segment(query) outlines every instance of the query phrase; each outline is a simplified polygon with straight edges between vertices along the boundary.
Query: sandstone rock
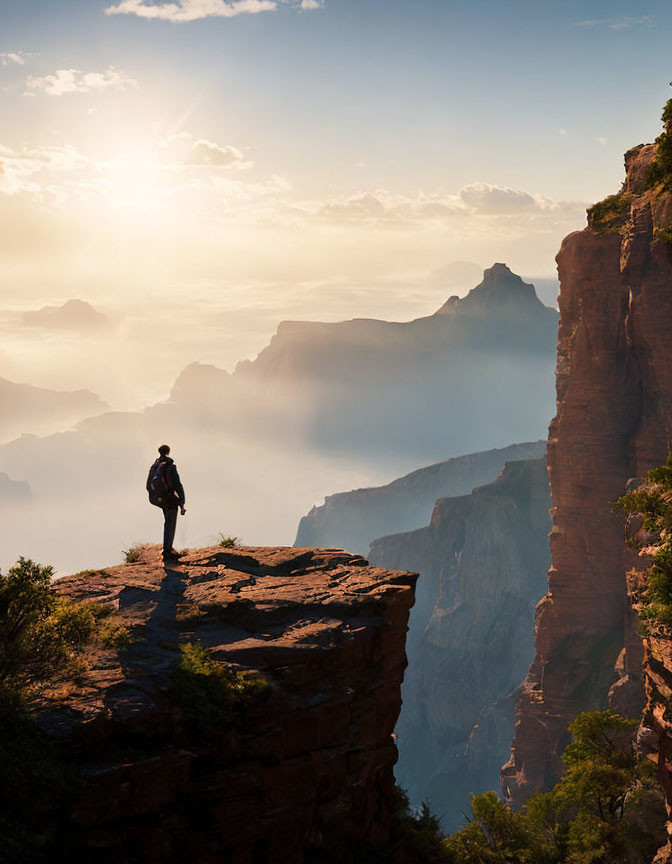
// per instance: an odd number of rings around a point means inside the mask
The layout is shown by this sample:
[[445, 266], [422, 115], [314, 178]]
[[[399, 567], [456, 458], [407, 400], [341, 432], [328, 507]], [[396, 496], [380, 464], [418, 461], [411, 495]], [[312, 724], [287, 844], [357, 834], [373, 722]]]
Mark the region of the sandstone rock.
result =
[[[62, 595], [114, 604], [133, 637], [128, 648], [102, 650], [91, 657], [81, 683], [46, 693], [38, 706], [38, 723], [75, 764], [81, 783], [71, 809], [66, 844], [70, 862], [135, 862], [302, 862], [306, 846], [330, 830], [384, 845], [388, 836], [396, 748], [392, 735], [400, 707], [400, 687], [406, 664], [404, 641], [416, 575], [370, 567], [363, 558], [338, 551], [297, 549], [205, 549], [188, 553], [174, 569], [163, 569], [157, 547], [143, 547], [140, 563], [67, 577], [56, 583]], [[189, 736], [181, 706], [168, 696], [180, 642], [199, 641], [215, 660], [263, 673], [270, 686], [208, 744]]]
[[561, 283], [557, 383], [557, 414], [550, 426], [549, 464], [554, 510], [548, 593], [537, 608], [536, 653], [517, 708], [516, 732], [509, 762], [502, 771], [503, 789], [511, 801], [519, 802], [531, 793], [550, 786], [561, 770], [560, 754], [567, 741], [567, 726], [578, 712], [607, 706], [609, 693], [620, 710], [636, 716], [643, 703], [640, 666], [642, 649], [627, 600], [625, 573], [631, 564], [623, 543], [623, 516], [611, 512], [610, 503], [623, 493], [628, 478], [640, 476], [664, 460], [672, 442], [672, 258], [660, 230], [669, 230], [672, 196], [663, 186], [648, 188], [648, 175], [657, 146], [648, 144], [627, 153], [625, 193], [629, 195], [630, 215], [603, 234], [591, 227], [566, 237], [557, 259]]

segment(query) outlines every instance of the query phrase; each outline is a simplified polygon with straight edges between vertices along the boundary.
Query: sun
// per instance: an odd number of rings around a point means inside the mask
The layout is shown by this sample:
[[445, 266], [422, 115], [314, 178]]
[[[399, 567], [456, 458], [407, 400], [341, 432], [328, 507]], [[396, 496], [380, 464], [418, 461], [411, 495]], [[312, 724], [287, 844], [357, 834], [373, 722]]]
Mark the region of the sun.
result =
[[124, 150], [109, 160], [103, 168], [102, 177], [103, 186], [109, 204], [119, 209], [148, 211], [161, 209], [165, 203], [166, 192], [165, 177], [165, 169], [156, 152], [145, 146]]

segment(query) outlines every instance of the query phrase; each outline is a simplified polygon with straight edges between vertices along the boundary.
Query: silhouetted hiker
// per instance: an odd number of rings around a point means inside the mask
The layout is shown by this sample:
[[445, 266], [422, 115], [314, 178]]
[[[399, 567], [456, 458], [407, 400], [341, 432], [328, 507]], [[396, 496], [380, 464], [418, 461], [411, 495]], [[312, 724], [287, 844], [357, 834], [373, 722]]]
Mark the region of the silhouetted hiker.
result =
[[158, 448], [160, 456], [152, 465], [149, 470], [146, 486], [149, 496], [150, 503], [161, 508], [164, 514], [163, 559], [178, 559], [178, 553], [174, 550], [173, 545], [179, 508], [184, 516], [185, 493], [174, 461], [169, 455], [170, 449], [169, 445], [163, 444]]

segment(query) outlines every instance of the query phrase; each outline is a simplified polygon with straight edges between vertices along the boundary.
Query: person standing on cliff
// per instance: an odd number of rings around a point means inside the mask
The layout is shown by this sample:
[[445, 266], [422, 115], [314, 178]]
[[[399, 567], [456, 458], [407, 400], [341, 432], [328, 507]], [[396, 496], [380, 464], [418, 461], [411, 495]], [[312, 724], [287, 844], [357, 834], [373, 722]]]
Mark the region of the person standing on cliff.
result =
[[161, 508], [164, 515], [163, 560], [176, 560], [180, 557], [173, 547], [178, 513], [178, 508], [184, 516], [185, 493], [174, 461], [170, 456], [170, 448], [167, 444], [163, 444], [158, 448], [159, 456], [151, 466], [149, 470], [146, 485], [150, 503]]

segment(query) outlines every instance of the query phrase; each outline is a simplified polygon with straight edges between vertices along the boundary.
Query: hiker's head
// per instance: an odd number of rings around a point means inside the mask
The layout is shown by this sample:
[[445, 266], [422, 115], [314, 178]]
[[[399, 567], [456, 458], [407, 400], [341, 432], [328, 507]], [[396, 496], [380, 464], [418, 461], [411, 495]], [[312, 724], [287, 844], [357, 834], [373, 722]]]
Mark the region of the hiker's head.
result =
[[170, 446], [166, 444], [162, 444], [158, 449], [160, 456], [168, 456], [170, 452]]

